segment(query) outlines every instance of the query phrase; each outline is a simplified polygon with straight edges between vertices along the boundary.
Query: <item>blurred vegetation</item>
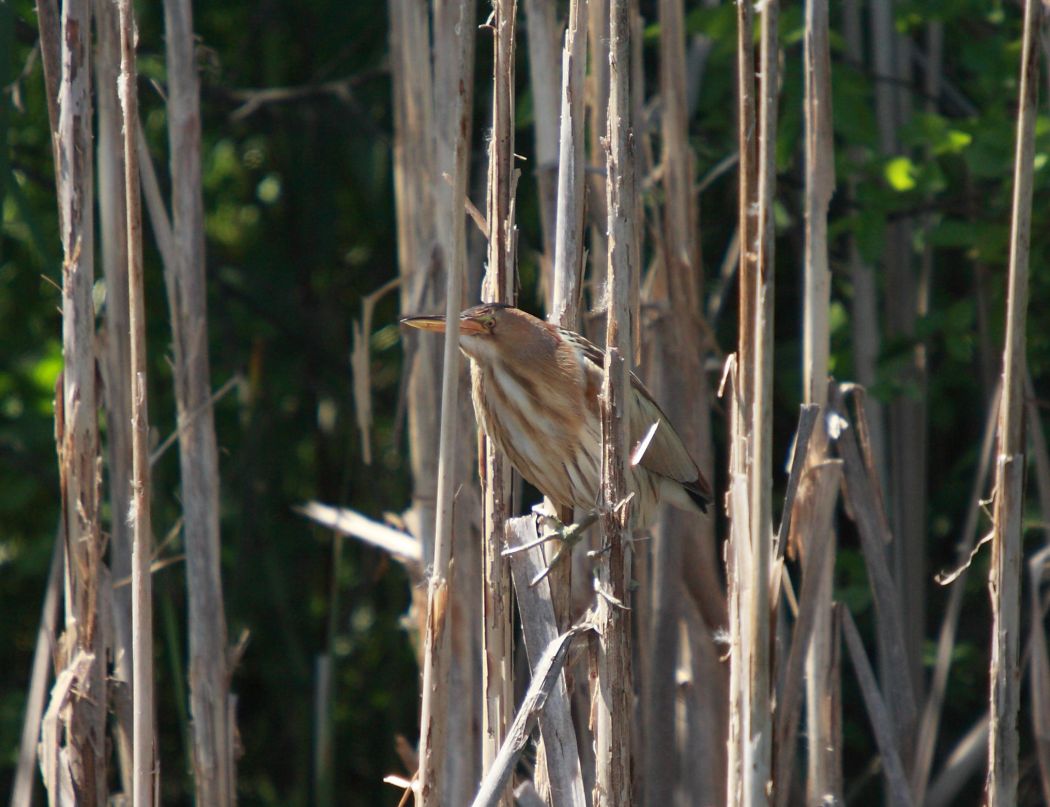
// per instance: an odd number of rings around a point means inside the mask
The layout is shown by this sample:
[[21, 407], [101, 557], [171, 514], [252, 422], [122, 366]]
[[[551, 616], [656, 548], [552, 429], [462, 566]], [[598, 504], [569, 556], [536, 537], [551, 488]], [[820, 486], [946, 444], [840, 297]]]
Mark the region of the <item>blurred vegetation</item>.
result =
[[[222, 477], [224, 578], [231, 638], [248, 629], [252, 640], [234, 679], [243, 749], [238, 781], [243, 804], [304, 805], [312, 802], [314, 658], [325, 650], [332, 576], [337, 578], [335, 720], [339, 803], [396, 804], [399, 793], [379, 781], [386, 772], [403, 772], [394, 752], [395, 733], [415, 740], [418, 672], [400, 618], [409, 601], [407, 577], [381, 553], [348, 541], [339, 566], [333, 570], [331, 536], [310, 526], [291, 509], [309, 497], [353, 507], [375, 517], [406, 507], [408, 489], [403, 426], [396, 421], [401, 365], [395, 294], [378, 305], [372, 339], [375, 462], [364, 467], [352, 404], [349, 365], [350, 327], [363, 297], [396, 275], [387, 25], [383, 3], [234, 1], [198, 5], [213, 385], [241, 379], [216, 406]], [[856, 66], [839, 35], [832, 40], [838, 192], [832, 203], [833, 367], [838, 378], [851, 378], [850, 283], [845, 267], [847, 233], [855, 234], [865, 259], [878, 265], [887, 220], [928, 213], [936, 252], [930, 313], [920, 324], [930, 368], [928, 560], [931, 572], [950, 564], [969, 493], [993, 367], [982, 366], [975, 267], [982, 266], [993, 359], [1001, 348], [1021, 19], [1014, 5], [964, 0], [896, 3], [897, 28], [917, 38], [932, 18], [945, 23], [945, 92], [935, 113], [922, 112], [920, 84], [903, 154], [880, 156], [876, 142], [873, 75]], [[6, 619], [0, 621], [0, 792], [8, 792], [23, 716], [27, 680], [58, 512], [52, 416], [54, 385], [61, 366], [60, 257], [48, 127], [32, 2], [0, 2], [0, 357], [0, 588]], [[789, 4], [781, 16], [784, 62], [779, 143], [776, 441], [784, 457], [801, 396], [801, 9]], [[185, 728], [184, 578], [180, 564], [156, 574], [158, 681], [163, 804], [187, 803], [191, 797]], [[699, 179], [735, 150], [734, 82], [735, 14], [732, 4], [709, 8], [689, 5], [688, 30], [714, 39], [691, 129]], [[974, 564], [941, 736], [957, 739], [986, 705], [989, 627], [985, 553]], [[1040, 316], [1050, 303], [1047, 157], [1050, 152], [1050, 117], [1039, 116], [1032, 244], [1030, 367], [1041, 395], [1047, 395], [1050, 334]], [[174, 414], [167, 309], [158, 256], [146, 241], [151, 417], [158, 442], [173, 430]], [[159, 3], [140, 7], [141, 112], [162, 183], [166, 174], [163, 24]], [[736, 220], [735, 173], [729, 170], [700, 199], [705, 273], [714, 278]], [[531, 306], [540, 240], [533, 163], [525, 161], [519, 193], [523, 298]], [[159, 540], [175, 526], [179, 514], [177, 457], [171, 450], [154, 467], [154, 526]], [[836, 593], [863, 617], [871, 606], [857, 542], [845, 529]], [[846, 788], [865, 768], [874, 750], [865, 716], [846, 686]], [[906, 344], [885, 343], [875, 395], [914, 394], [895, 381]], [[518, 154], [532, 158], [531, 103], [520, 46]], [[346, 93], [313, 91], [247, 106], [253, 89], [314, 86], [343, 79]], [[478, 120], [487, 117], [489, 34], [478, 38]], [[927, 637], [935, 635], [947, 593], [929, 581]], [[656, 87], [656, 28], [646, 37], [647, 95]], [[717, 326], [724, 350], [736, 340], [731, 301]], [[1023, 749], [1031, 749], [1030, 726], [1022, 713]], [[643, 16], [655, 20], [655, 2], [642, 2]], [[856, 180], [856, 198], [844, 194], [848, 177]], [[485, 164], [479, 138], [474, 171]], [[1028, 547], [1044, 539], [1033, 529]], [[106, 304], [100, 281], [95, 302]]]

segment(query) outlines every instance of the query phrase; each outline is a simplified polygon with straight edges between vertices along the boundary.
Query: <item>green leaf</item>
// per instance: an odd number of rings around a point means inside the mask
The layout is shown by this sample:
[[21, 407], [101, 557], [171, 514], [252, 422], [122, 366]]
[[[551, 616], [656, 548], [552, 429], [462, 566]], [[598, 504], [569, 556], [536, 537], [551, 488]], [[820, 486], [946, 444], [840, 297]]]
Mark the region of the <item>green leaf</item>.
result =
[[884, 175], [887, 181], [893, 189], [899, 192], [906, 192], [916, 188], [916, 177], [917, 169], [911, 159], [905, 156], [900, 156], [889, 159], [884, 170]]

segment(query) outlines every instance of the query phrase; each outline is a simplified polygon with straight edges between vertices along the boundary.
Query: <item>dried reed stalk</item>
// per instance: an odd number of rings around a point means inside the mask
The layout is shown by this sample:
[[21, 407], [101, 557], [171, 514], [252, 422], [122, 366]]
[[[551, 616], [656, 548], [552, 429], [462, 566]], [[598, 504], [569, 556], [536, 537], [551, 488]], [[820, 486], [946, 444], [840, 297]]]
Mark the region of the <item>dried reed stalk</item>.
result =
[[1015, 803], [1018, 779], [1018, 742], [1016, 722], [1020, 696], [1018, 657], [1020, 620], [1021, 554], [1023, 486], [1025, 459], [1024, 428], [1025, 332], [1027, 307], [1035, 126], [1037, 108], [1039, 52], [1037, 39], [1042, 23], [1042, 2], [1029, 0], [1025, 3], [1013, 196], [1005, 344], [1003, 356], [1003, 389], [999, 417], [993, 513], [992, 563], [989, 574], [993, 619], [990, 678], [990, 725], [987, 789], [988, 807], [1002, 807]]
[[151, 579], [152, 541], [150, 511], [150, 461], [147, 395], [147, 352], [142, 252], [142, 216], [137, 144], [139, 115], [138, 111], [136, 49], [137, 32], [131, 0], [119, 0], [121, 54], [119, 88], [122, 109], [126, 223], [127, 289], [130, 337], [129, 387], [131, 391], [132, 466], [130, 523], [132, 530], [131, 577], [132, 581], [133, 723], [133, 802], [136, 807], [150, 807], [155, 791], [154, 762], [156, 756], [154, 730], [152, 588]]
[[45, 786], [52, 801], [71, 799], [87, 804], [105, 804], [107, 793], [105, 748], [107, 704], [100, 587], [106, 578], [102, 561], [103, 545], [99, 519], [99, 454], [93, 290], [94, 279], [91, 73], [90, 42], [91, 21], [89, 3], [80, 0], [63, 3], [60, 33], [55, 27], [41, 28], [42, 50], [58, 53], [61, 65], [57, 96], [57, 126], [53, 131], [61, 239], [64, 253], [62, 297], [64, 366], [56, 402], [56, 439], [58, 451], [66, 561], [65, 632], [55, 651], [57, 676], [41, 735], [40, 754]]
[[753, 326], [740, 334], [752, 339], [751, 372], [752, 379], [750, 409], [746, 423], [750, 457], [747, 471], [751, 558], [746, 617], [748, 624], [745, 652], [747, 680], [743, 707], [746, 711], [742, 755], [744, 774], [743, 805], [765, 804], [771, 772], [772, 721], [771, 684], [772, 659], [770, 638], [771, 618], [770, 590], [773, 528], [771, 498], [772, 446], [774, 234], [773, 205], [775, 186], [776, 110], [778, 93], [777, 65], [778, 55], [777, 30], [778, 4], [771, 0], [762, 7], [759, 67], [761, 78], [758, 103], [757, 220], [748, 245], [757, 256], [750, 309], [754, 316]]
[[557, 3], [553, 0], [523, 0], [532, 95], [535, 143], [533, 172], [537, 181], [543, 248], [540, 257], [540, 283], [542, 296], [547, 302], [546, 309], [551, 312], [554, 291], [553, 270], [555, 257], [557, 193], [559, 168], [560, 134], [559, 113], [559, 89], [562, 85], [558, 56], [559, 32], [557, 20]]
[[748, 667], [744, 646], [745, 636], [743, 619], [747, 606], [745, 602], [752, 553], [746, 490], [750, 459], [746, 439], [748, 419], [751, 411], [756, 289], [756, 251], [758, 186], [757, 179], [757, 142], [753, 32], [753, 11], [750, 3], [739, 3], [737, 7], [738, 202], [739, 262], [738, 346], [735, 356], [727, 365], [722, 388], [728, 386], [731, 412], [730, 476], [727, 506], [731, 520], [730, 543], [727, 555], [730, 655], [729, 721], [727, 760], [727, 804], [736, 807], [743, 802], [743, 749], [745, 741], [747, 699], [745, 671]]
[[[538, 720], [542, 740], [543, 766], [552, 807], [585, 807], [586, 801], [577, 740], [572, 720], [571, 707], [564, 672], [559, 673]], [[549, 575], [535, 584], [531, 583], [542, 575], [546, 561], [542, 549], [536, 546], [531, 549], [513, 553], [510, 562], [522, 627], [522, 633], [530, 667], [538, 669], [544, 649], [557, 639], [559, 632]], [[507, 549], [534, 544], [538, 539], [536, 518], [528, 516], [507, 520]]]
[[574, 626], [548, 644], [535, 666], [531, 683], [500, 747], [480, 786], [477, 794], [472, 802], [472, 807], [495, 807], [504, 797], [515, 763], [527, 744], [540, 714], [549, 702], [550, 695], [559, 680], [573, 640], [580, 634], [593, 629], [588, 623]]
[[228, 807], [236, 802], [235, 733], [230, 685], [229, 650], [221, 580], [219, 514], [219, 470], [210, 383], [201, 171], [200, 95], [191, 4], [189, 0], [168, 0], [164, 3], [168, 78], [168, 118], [172, 191], [174, 265], [164, 265], [168, 280], [175, 367], [175, 388], [179, 427], [180, 462], [187, 562], [190, 703], [193, 729], [193, 754], [197, 802], [214, 807]]
[[51, 665], [50, 649], [56, 645], [56, 631], [61, 609], [61, 595], [64, 573], [64, 541], [61, 532], [56, 532], [48, 577], [37, 635], [27, 693], [25, 714], [11, 793], [10, 807], [23, 807], [33, 802], [37, 751]]
[[562, 59], [562, 83], [556, 218], [552, 301], [549, 309], [551, 321], [570, 329], [578, 329], [579, 310], [584, 250], [583, 219], [585, 194], [584, 175], [585, 164], [584, 141], [584, 85], [587, 37], [587, 0], [570, 0], [568, 22]]
[[[704, 802], [723, 802], [725, 785], [723, 704], [717, 702], [725, 686], [712, 685], [683, 690], [678, 684], [679, 657], [688, 652], [701, 657], [718, 655], [709, 637], [726, 626], [726, 605], [718, 575], [712, 519], [692, 518], [665, 508], [657, 525], [650, 552], [649, 613], [638, 615], [640, 637], [650, 642], [640, 654], [645, 661], [641, 704], [645, 769], [644, 785], [646, 803], [669, 803], [692, 767], [683, 738], [667, 730], [667, 717], [681, 700], [683, 709], [703, 718], [691, 724], [693, 748], [711, 748], [711, 756], [695, 773], [700, 790], [690, 796]], [[703, 364], [710, 345], [700, 318], [702, 275], [693, 155], [688, 136], [687, 74], [684, 13], [682, 0], [665, 0], [659, 4], [660, 36], [660, 157], [656, 173], [661, 179], [664, 203], [654, 210], [651, 230], [656, 261], [647, 280], [649, 369], [647, 381], [706, 476], [712, 478], [709, 395]], [[706, 629], [683, 637], [683, 630], [698, 624], [685, 613], [695, 608]], [[651, 158], [648, 138], [643, 135], [640, 143], [639, 172]], [[642, 87], [640, 55], [636, 56], [636, 87]], [[680, 599], [682, 581], [694, 597]], [[642, 106], [641, 92], [636, 92], [635, 115]], [[715, 668], [714, 674], [723, 677], [728, 667]]]
[[[453, 544], [453, 502], [457, 478], [457, 433], [460, 416], [458, 331], [451, 327], [445, 335], [433, 566], [429, 580], [424, 641], [419, 783], [422, 805], [440, 804], [462, 795], [452, 791], [459, 778], [455, 768], [448, 765], [471, 751], [464, 738], [448, 737], [450, 680], [454, 667], [464, 661], [452, 657], [451, 559]], [[473, 2], [446, 5], [436, 11], [435, 32], [441, 54], [435, 65], [435, 100], [440, 96], [444, 103], [433, 114], [440, 119], [438, 152], [435, 156], [438, 171], [449, 180], [439, 184], [439, 205], [443, 212], [435, 234], [446, 266], [446, 317], [449, 322], [458, 322], [466, 259], [465, 235], [462, 216], [466, 195], [473, 46]], [[464, 745], [454, 753], [446, 746], [450, 739]], [[447, 781], [441, 781], [440, 772], [449, 774]], [[422, 98], [419, 102], [426, 107], [431, 99]]]
[[[482, 655], [483, 687], [482, 752], [483, 770], [488, 771], [495, 759], [513, 717], [513, 609], [509, 565], [502, 553], [505, 542], [504, 528], [511, 506], [510, 495], [511, 469], [505, 458], [486, 437], [483, 441], [484, 471], [483, 610]], [[488, 270], [482, 285], [482, 300], [513, 303], [515, 295], [516, 261], [516, 237], [514, 199], [517, 176], [514, 166], [514, 122], [515, 106], [514, 77], [516, 0], [496, 0], [492, 22], [494, 40], [492, 136], [489, 157], [487, 220], [489, 233]], [[480, 384], [480, 377], [474, 372], [472, 384]], [[508, 805], [512, 797], [508, 788], [504, 796]]]
[[[109, 524], [109, 564], [115, 580], [131, 577], [131, 530], [127, 518], [131, 498], [132, 454], [130, 330], [128, 300], [125, 176], [118, 83], [121, 54], [118, 8], [114, 2], [94, 2], [96, 38], [95, 62], [97, 117], [97, 185], [101, 263], [106, 283], [105, 325], [98, 342], [100, 365], [103, 378], [110, 507], [112, 515]], [[133, 666], [131, 589], [125, 586], [113, 590], [114, 677], [131, 687]], [[122, 791], [127, 794], [132, 791], [132, 727], [120, 720], [124, 710], [116, 710], [116, 744]]]
[[942, 620], [938, 641], [936, 659], [920, 723], [911, 778], [912, 793], [917, 804], [925, 803], [944, 699], [955, 647], [955, 639], [965, 591], [965, 583], [972, 551], [977, 539], [978, 522], [981, 512], [982, 494], [986, 487], [994, 444], [1001, 390], [996, 388], [986, 419], [977, 469], [968, 499], [967, 513], [957, 547], [957, 573], [953, 573], [952, 586]]
[[[862, 457], [857, 434], [862, 438], [867, 435], [863, 403], [858, 389], [842, 385], [834, 393], [833, 407], [838, 416], [836, 433], [830, 435], [844, 464], [844, 492], [859, 533], [875, 609], [877, 642], [884, 673], [882, 687], [887, 705], [893, 718], [896, 742], [910, 746], [916, 723], [916, 705], [909, 672], [900, 605], [885, 550], [890, 534], [881, 504], [882, 499], [869, 455]], [[852, 424], [847, 420], [844, 393], [848, 388], [858, 392], [856, 417]], [[910, 768], [911, 757], [904, 765]]]
[[909, 807], [914, 803], [899, 751], [896, 728], [878, 686], [860, 636], [849, 610], [841, 606], [836, 606], [842, 612], [842, 629], [862, 694], [875, 734], [885, 776], [889, 785], [892, 803], [901, 807]]
[[597, 682], [592, 694], [595, 704], [595, 744], [596, 770], [593, 803], [597, 806], [630, 804], [633, 796], [632, 739], [633, 676], [631, 662], [631, 617], [628, 589], [627, 525], [630, 504], [621, 505], [626, 494], [625, 459], [628, 448], [625, 417], [627, 377], [631, 345], [630, 293], [632, 276], [638, 272], [636, 217], [635, 161], [630, 100], [630, 17], [628, 0], [612, 0], [610, 10], [608, 126], [606, 144], [609, 278], [606, 287], [606, 361], [601, 397], [602, 443], [602, 528], [603, 548], [598, 561], [596, 579]]
[[[808, 0], [805, 5], [804, 81], [805, 177], [805, 266], [803, 314], [803, 398], [808, 403], [826, 407], [829, 367], [830, 336], [829, 323], [831, 280], [828, 263], [827, 212], [835, 181], [830, 58], [828, 39], [828, 0]], [[840, 476], [824, 473], [808, 476], [796, 529], [801, 548], [808, 555], [810, 541], [825, 543], [828, 548], [822, 564], [812, 564], [806, 556], [803, 589], [813, 588], [815, 618], [805, 660], [807, 764], [807, 800], [813, 804], [835, 793], [831, 783], [841, 781], [840, 750], [832, 740], [829, 676], [835, 644], [832, 634], [832, 592], [836, 550], [834, 536], [816, 535], [815, 530], [834, 531], [832, 517]], [[778, 805], [786, 804], [791, 774], [788, 760], [794, 752], [794, 725], [789, 736], [782, 738], [793, 747], [778, 747], [776, 787]], [[826, 432], [821, 422], [811, 446], [809, 464], [814, 468], [826, 458]], [[789, 683], [784, 690], [789, 697], [792, 691]]]

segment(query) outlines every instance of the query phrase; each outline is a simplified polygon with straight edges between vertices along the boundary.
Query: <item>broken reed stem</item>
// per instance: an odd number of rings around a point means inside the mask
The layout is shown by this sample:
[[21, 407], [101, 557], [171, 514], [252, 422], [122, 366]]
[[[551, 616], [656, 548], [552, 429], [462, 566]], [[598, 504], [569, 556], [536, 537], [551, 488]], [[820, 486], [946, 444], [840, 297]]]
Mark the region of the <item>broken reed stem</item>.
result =
[[137, 34], [131, 0], [119, 0], [121, 60], [119, 86], [123, 120], [128, 298], [130, 333], [132, 432], [132, 483], [130, 520], [132, 525], [132, 637], [133, 671], [132, 691], [133, 715], [133, 802], [136, 807], [150, 807], [154, 792], [154, 755], [153, 649], [151, 572], [152, 546], [150, 511], [150, 461], [147, 395], [147, 356], [142, 251], [142, 218], [137, 149], [138, 122], [137, 69], [135, 51]]
[[1003, 396], [1000, 408], [995, 479], [992, 556], [989, 580], [993, 617], [991, 661], [990, 724], [987, 788], [988, 807], [1004, 807], [1015, 803], [1018, 780], [1018, 751], [1017, 718], [1020, 695], [1018, 663], [1018, 646], [1020, 630], [1021, 543], [1023, 487], [1025, 456], [1024, 434], [1025, 334], [1027, 307], [1035, 126], [1038, 93], [1039, 37], [1042, 9], [1041, 0], [1027, 0], [1025, 7], [1013, 196], [1005, 344], [1003, 356]]
[[[509, 514], [511, 470], [507, 460], [488, 439], [483, 439], [485, 466], [483, 481], [484, 502], [482, 676], [483, 685], [482, 716], [482, 771], [487, 771], [493, 763], [513, 717], [513, 602], [508, 560], [501, 554], [505, 544], [505, 522]], [[487, 204], [488, 232], [488, 269], [482, 287], [482, 299], [491, 302], [513, 303], [515, 290], [516, 242], [514, 195], [517, 173], [514, 167], [515, 72], [514, 68], [516, 0], [496, 0], [492, 22], [494, 42], [492, 139], [490, 143]], [[507, 805], [512, 802], [509, 787], [504, 795]], [[474, 385], [481, 383], [475, 372]]]
[[[585, 807], [586, 799], [577, 739], [572, 720], [571, 703], [564, 673], [560, 671], [538, 718], [551, 803], [560, 807]], [[558, 638], [559, 629], [549, 576], [535, 584], [531, 583], [542, 575], [546, 562], [542, 549], [537, 545], [526, 551], [517, 552], [509, 558], [521, 621], [523, 638], [530, 668], [539, 671], [544, 650]], [[507, 523], [507, 548], [533, 544], [538, 540], [537, 519], [530, 515], [511, 519]]]
[[[64, 257], [62, 272], [63, 369], [56, 407], [56, 438], [61, 478], [63, 530], [66, 549], [65, 633], [56, 650], [56, 676], [67, 682], [63, 688], [57, 680], [52, 692], [47, 716], [64, 724], [61, 734], [53, 725], [43, 734], [40, 749], [45, 785], [52, 800], [63, 798], [63, 783], [73, 788], [64, 794], [88, 804], [105, 804], [107, 793], [105, 748], [107, 707], [102, 630], [99, 622], [100, 580], [105, 579], [99, 518], [99, 453], [93, 289], [93, 208], [90, 4], [81, 0], [69, 0], [62, 5], [60, 45], [43, 42], [44, 51], [53, 48], [60, 54], [61, 75], [57, 100], [57, 127], [53, 132], [58, 183], [59, 221]], [[40, 34], [49, 38], [56, 32], [50, 29]]]

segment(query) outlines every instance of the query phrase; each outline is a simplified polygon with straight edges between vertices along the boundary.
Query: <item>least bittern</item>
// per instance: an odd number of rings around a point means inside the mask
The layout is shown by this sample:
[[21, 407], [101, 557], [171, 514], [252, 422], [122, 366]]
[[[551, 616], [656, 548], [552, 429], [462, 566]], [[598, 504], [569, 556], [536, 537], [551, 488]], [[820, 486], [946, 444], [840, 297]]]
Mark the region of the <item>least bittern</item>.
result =
[[[559, 507], [577, 507], [590, 513], [598, 507], [601, 469], [601, 424], [598, 395], [602, 385], [604, 353], [581, 335], [548, 323], [514, 307], [500, 304], [481, 304], [459, 314], [459, 347], [470, 358], [475, 415], [485, 432], [524, 477]], [[628, 438], [635, 461], [627, 463], [626, 482], [632, 497], [632, 524], [639, 529], [652, 523], [661, 500], [686, 510], [705, 511], [712, 494], [708, 483], [685, 447], [682, 440], [642, 382], [632, 372], [628, 398]], [[401, 319], [403, 324], [423, 330], [444, 333], [445, 316], [414, 316]]]

